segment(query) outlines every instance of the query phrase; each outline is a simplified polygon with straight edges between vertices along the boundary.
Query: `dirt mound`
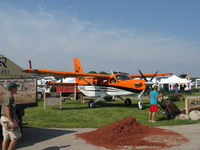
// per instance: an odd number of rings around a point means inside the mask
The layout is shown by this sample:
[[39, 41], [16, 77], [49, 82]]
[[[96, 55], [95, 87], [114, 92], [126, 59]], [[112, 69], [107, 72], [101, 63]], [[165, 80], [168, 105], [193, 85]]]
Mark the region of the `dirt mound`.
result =
[[120, 149], [122, 148], [127, 149], [125, 148], [131, 149], [129, 148], [136, 150], [153, 150], [170, 147], [175, 146], [177, 146], [188, 141], [188, 139], [177, 133], [163, 129], [147, 126], [141, 124], [137, 122], [135, 118], [129, 117], [124, 118], [124, 119], [97, 129], [97, 130], [85, 133], [75, 135], [81, 138], [82, 138], [87, 141], [87, 142], [97, 146], [104, 147], [110, 149]]

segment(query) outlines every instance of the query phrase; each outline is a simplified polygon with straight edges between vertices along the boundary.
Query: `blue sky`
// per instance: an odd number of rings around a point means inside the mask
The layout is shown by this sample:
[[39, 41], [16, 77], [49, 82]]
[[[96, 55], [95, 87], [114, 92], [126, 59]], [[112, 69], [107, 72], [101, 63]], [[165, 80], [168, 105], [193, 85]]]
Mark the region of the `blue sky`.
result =
[[172, 72], [178, 75], [182, 73], [191, 73], [196, 76], [200, 76], [200, 72], [198, 69], [200, 62], [200, 33], [199, 29], [200, 23], [200, 1], [196, 0], [96, 0], [5, 0], [0, 0], [0, 53], [10, 58], [23, 67], [27, 68], [27, 60], [31, 59], [35, 67], [45, 69], [73, 71], [72, 62], [74, 57], [79, 57], [83, 67], [86, 72], [91, 70], [100, 71], [119, 71], [132, 73], [136, 74], [139, 68], [145, 73], [155, 72], [159, 69], [159, 72]]

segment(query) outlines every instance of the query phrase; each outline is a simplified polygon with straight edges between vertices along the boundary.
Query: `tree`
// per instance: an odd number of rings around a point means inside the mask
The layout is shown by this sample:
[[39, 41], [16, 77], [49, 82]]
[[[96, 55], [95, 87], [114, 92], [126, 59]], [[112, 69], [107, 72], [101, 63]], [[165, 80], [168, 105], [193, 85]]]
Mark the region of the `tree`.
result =
[[98, 73], [101, 74], [108, 75], [108, 73], [104, 71], [102, 71]]
[[186, 78], [187, 74], [183, 73], [184, 74], [180, 74], [179, 77], [182, 78]]
[[129, 73], [123, 72], [119, 72], [115, 71], [112, 73], [117, 74], [129, 75]]
[[87, 73], [96, 74], [98, 73], [95, 71], [91, 71]]

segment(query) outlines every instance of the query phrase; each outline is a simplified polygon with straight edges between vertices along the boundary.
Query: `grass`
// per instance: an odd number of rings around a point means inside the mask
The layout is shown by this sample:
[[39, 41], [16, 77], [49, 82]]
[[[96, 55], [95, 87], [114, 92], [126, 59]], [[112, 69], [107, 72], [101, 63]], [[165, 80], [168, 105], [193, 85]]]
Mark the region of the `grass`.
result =
[[[37, 127], [42, 127], [65, 128], [98, 128], [122, 119], [125, 117], [130, 116], [135, 118], [141, 123], [147, 125], [159, 126], [172, 125], [178, 125], [189, 124], [200, 123], [200, 121], [184, 120], [165, 120], [162, 113], [157, 113], [157, 123], [153, 124], [148, 122], [148, 115], [149, 107], [148, 100], [144, 100], [145, 105], [146, 109], [142, 110], [138, 110], [137, 105], [138, 100], [132, 100], [133, 105], [128, 107], [124, 105], [122, 101], [118, 100], [113, 102], [108, 102], [102, 101], [97, 104], [96, 108], [88, 108], [87, 102], [83, 104], [84, 103], [78, 103], [73, 100], [66, 100], [63, 104], [62, 110], [59, 109], [59, 106], [49, 106], [44, 110], [42, 101], [38, 102], [38, 107], [29, 108], [25, 109], [25, 115], [23, 119], [26, 126]], [[184, 108], [184, 101], [175, 102], [179, 108]]]

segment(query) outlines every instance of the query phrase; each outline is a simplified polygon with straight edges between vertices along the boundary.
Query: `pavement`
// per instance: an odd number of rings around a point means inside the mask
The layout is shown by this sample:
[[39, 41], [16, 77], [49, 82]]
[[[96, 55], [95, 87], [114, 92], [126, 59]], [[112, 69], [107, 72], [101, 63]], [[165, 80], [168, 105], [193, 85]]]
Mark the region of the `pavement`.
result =
[[[16, 150], [109, 150], [102, 147], [97, 147], [90, 144], [89, 144], [83, 140], [75, 137], [75, 134], [95, 130], [94, 128], [68, 128], [64, 129], [46, 128], [32, 128], [27, 127], [23, 128], [23, 138], [18, 142], [16, 146]], [[189, 139], [189, 142], [186, 143], [182, 145], [168, 149], [163, 149], [166, 150], [200, 150], [200, 124], [193, 124], [191, 125], [167, 126], [158, 127], [161, 128], [171, 130], [179, 133], [183, 135]]]

